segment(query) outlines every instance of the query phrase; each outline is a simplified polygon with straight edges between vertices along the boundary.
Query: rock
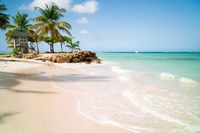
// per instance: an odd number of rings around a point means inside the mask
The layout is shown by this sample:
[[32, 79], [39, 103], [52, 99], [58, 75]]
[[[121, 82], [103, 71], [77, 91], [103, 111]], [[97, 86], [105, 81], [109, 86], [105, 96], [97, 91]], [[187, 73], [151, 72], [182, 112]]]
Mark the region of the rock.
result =
[[91, 64], [91, 62], [86, 62], [86, 64]]
[[93, 60], [92, 63], [94, 63], [101, 64], [101, 60], [99, 59], [95, 59], [97, 60]]
[[38, 57], [33, 59], [37, 60], [44, 60], [44, 58], [42, 57]]
[[86, 60], [86, 62], [92, 62], [93, 58], [89, 57], [87, 57]]
[[58, 57], [56, 59], [56, 63], [64, 63], [64, 58]]
[[42, 62], [46, 62], [47, 61], [43, 59]]
[[33, 54], [24, 54], [23, 57], [25, 59], [33, 59], [37, 57], [37, 54], [35, 53], [31, 53]]
[[66, 58], [65, 58], [64, 62], [68, 63], [72, 63], [72, 61]]
[[63, 62], [72, 63], [79, 63], [84, 62], [88, 64], [92, 63], [96, 63], [100, 64], [101, 62], [101, 61], [96, 55], [96, 53], [89, 51], [79, 51], [81, 52], [73, 53], [67, 53], [51, 54], [45, 54], [43, 55], [41, 54], [42, 57], [40, 58], [36, 58], [36, 60], [43, 60], [52, 62], [57, 63], [65, 63]]
[[16, 58], [22, 58], [23, 56], [23, 54], [18, 54], [13, 56]]
[[86, 58], [85, 57], [81, 55], [79, 58], [80, 62], [85, 62]]
[[57, 58], [54, 54], [51, 59], [50, 57], [51, 60], [48, 60], [53, 62], [56, 63], [56, 58]]
[[80, 62], [78, 58], [74, 58], [72, 61], [72, 63], [79, 63]]

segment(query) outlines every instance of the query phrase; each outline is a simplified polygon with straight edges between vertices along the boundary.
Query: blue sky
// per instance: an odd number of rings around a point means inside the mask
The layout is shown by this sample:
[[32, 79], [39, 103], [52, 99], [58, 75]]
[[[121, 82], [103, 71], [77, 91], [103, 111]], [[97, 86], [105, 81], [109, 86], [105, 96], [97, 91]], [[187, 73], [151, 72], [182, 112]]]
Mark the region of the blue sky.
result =
[[[35, 6], [43, 6], [44, 2], [48, 3], [55, 2], [61, 7], [65, 8], [69, 11], [65, 13], [65, 17], [61, 20], [67, 21], [71, 24], [73, 29], [71, 31], [76, 40], [79, 40], [81, 48], [85, 50], [102, 51], [174, 51], [200, 51], [200, 0], [43, 0], [43, 4], [40, 0], [3, 0], [0, 2], [7, 5], [8, 9], [7, 13], [14, 15], [16, 14], [17, 10], [28, 13], [31, 18], [33, 18], [38, 15], [37, 11], [31, 10]], [[6, 51], [5, 32], [1, 31], [0, 34], [0, 52]], [[47, 51], [49, 49], [47, 45], [41, 42], [40, 47], [43, 51]], [[59, 51], [59, 45], [55, 48]]]

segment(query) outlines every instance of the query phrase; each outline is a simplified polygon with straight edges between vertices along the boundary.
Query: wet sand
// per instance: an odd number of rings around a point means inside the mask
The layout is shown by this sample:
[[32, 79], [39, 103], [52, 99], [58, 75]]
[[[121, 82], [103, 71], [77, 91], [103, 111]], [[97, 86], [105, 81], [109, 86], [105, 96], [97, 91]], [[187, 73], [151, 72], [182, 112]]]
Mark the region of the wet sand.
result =
[[[110, 77], [99, 76], [92, 72], [88, 71], [85, 69], [81, 71], [80, 67], [88, 67], [84, 64], [65, 64], [66, 68], [61, 68], [57, 65], [45, 63], [33, 63], [0, 61], [0, 133], [130, 133], [129, 131], [116, 127], [109, 125], [104, 124], [100, 124], [96, 122], [81, 115], [78, 108], [80, 96], [85, 94], [81, 91], [83, 88], [87, 89], [87, 84], [96, 84], [97, 88], [101, 88], [101, 85], [105, 84]], [[84, 75], [90, 72], [90, 76]], [[58, 85], [64, 86], [60, 88]], [[62, 80], [63, 77], [66, 80]]]

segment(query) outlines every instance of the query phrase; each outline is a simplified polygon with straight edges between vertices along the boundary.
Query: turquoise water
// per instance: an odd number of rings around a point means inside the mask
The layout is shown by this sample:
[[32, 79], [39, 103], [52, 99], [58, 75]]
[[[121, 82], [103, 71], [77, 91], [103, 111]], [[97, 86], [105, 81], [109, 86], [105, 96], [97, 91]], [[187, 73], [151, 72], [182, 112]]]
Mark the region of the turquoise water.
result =
[[183, 77], [188, 78], [197, 82], [200, 82], [200, 53], [98, 53], [98, 55], [101, 59], [106, 60], [117, 62], [118, 62], [121, 67], [124, 68], [148, 72], [154, 74], [167, 73], [172, 74], [178, 77]]
[[[112, 97], [113, 92], [118, 92], [118, 96], [114, 97], [117, 99], [117, 104], [111, 107], [120, 112], [113, 115], [108, 114], [104, 115], [115, 125], [125, 128], [134, 132], [145, 133], [159, 133], [163, 132], [170, 133], [200, 133], [200, 53], [97, 53], [97, 55], [111, 66], [111, 72], [115, 73], [115, 77], [120, 81], [115, 81], [115, 84], [122, 83], [121, 87], [118, 85], [113, 85], [114, 89], [109, 92], [107, 87], [106, 92], [111, 95], [108, 98]], [[97, 112], [94, 117], [98, 120], [99, 115]], [[129, 99], [129, 102], [122, 100]], [[113, 104], [115, 100], [111, 100]], [[107, 75], [110, 72], [106, 72]], [[99, 96], [102, 93], [98, 93]]]
[[[65, 89], [71, 89], [68, 91], [79, 96], [79, 100], [77, 107], [78, 113], [83, 116], [101, 124], [119, 127], [134, 133], [200, 133], [200, 53], [97, 53], [100, 58], [104, 60], [101, 65], [86, 65], [80, 66], [78, 63], [76, 67], [74, 64], [72, 69], [79, 70], [80, 74], [76, 78], [76, 74], [69, 78], [69, 71], [66, 71], [66, 68], [70, 68], [68, 64], [62, 64], [63, 68], [61, 70], [57, 69], [52, 73], [51, 77], [62, 80], [66, 80], [62, 83], [56, 81], [54, 85], [59, 88]], [[70, 81], [74, 81], [72, 83], [72, 89], [68, 83]], [[87, 75], [86, 77], [82, 77], [81, 75]], [[56, 76], [59, 72], [59, 76]]]

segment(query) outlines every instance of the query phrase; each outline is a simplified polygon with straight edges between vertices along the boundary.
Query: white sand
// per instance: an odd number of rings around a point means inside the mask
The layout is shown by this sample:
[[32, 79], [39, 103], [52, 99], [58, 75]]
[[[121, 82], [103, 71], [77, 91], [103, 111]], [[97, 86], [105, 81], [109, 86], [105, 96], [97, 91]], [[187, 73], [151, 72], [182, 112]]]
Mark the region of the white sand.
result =
[[[56, 65], [49, 63], [34, 63], [14, 62], [10, 62], [0, 61], [0, 133], [128, 133], [129, 131], [105, 123], [101, 124], [90, 119], [86, 117], [81, 113], [80, 106], [84, 106], [88, 104], [84, 102], [80, 104], [80, 99], [83, 98], [86, 92], [91, 90], [104, 88], [108, 81], [108, 80], [112, 80], [112, 77], [107, 77], [101, 73], [100, 75], [94, 71], [88, 70], [88, 65], [82, 64], [72, 64]], [[97, 68], [101, 66], [98, 65], [90, 65]], [[96, 86], [96, 88], [91, 88], [91, 86]]]

